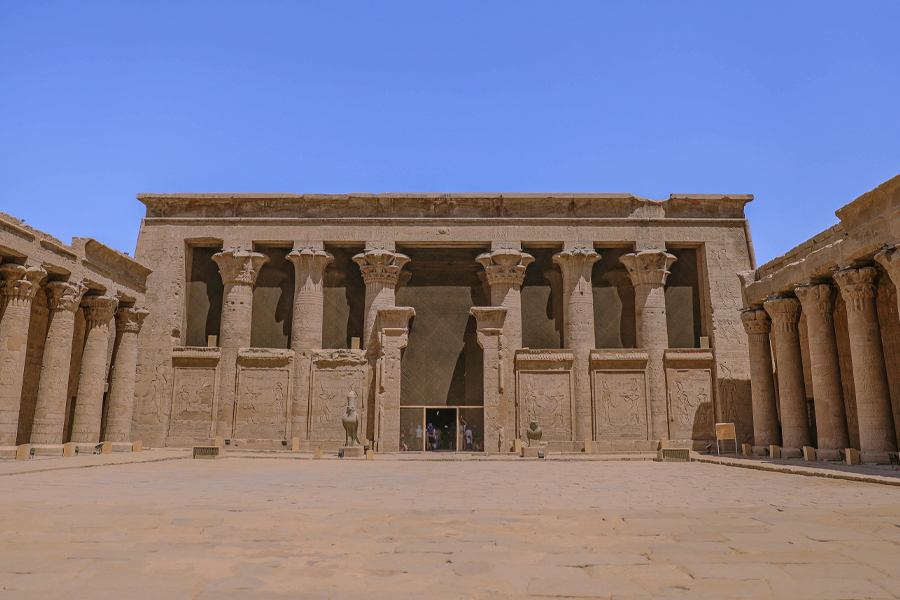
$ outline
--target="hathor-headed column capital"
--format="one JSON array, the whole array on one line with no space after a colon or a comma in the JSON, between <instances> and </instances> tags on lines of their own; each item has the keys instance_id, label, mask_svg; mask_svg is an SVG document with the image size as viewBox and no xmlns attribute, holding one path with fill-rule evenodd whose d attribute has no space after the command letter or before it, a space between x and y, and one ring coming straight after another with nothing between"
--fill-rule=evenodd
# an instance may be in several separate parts
<instances>
[{"instance_id":1,"label":"hathor-headed column capital","mask_svg":"<svg viewBox=\"0 0 900 600\"><path fill-rule=\"evenodd\" d=\"M310 248L297 248L290 252L287 257L294 265L296 270L321 275L325 268L334 260L334 256L322 249Z\"/></svg>"},{"instance_id":2,"label":"hathor-headed column capital","mask_svg":"<svg viewBox=\"0 0 900 600\"><path fill-rule=\"evenodd\" d=\"M117 332L138 334L145 319L149 314L148 310L129 307L120 307L115 314Z\"/></svg>"},{"instance_id":3,"label":"hathor-headed column capital","mask_svg":"<svg viewBox=\"0 0 900 600\"><path fill-rule=\"evenodd\" d=\"M492 285L506 283L521 286L524 281L527 266L534 261L534 257L524 252L513 249L499 249L479 255L475 260L484 266L488 284Z\"/></svg>"},{"instance_id":4,"label":"hathor-headed column capital","mask_svg":"<svg viewBox=\"0 0 900 600\"><path fill-rule=\"evenodd\" d=\"M0 296L12 299L32 301L39 289L40 282L47 276L47 272L41 267L28 267L21 265L7 263L0 266L0 276L2 280L0 284Z\"/></svg>"},{"instance_id":5,"label":"hathor-headed column capital","mask_svg":"<svg viewBox=\"0 0 900 600\"><path fill-rule=\"evenodd\" d=\"M862 302L868 299L873 299L877 297L876 283L878 278L878 271L874 267L866 266L864 267L843 269L836 272L833 277L839 287L848 311L862 310Z\"/></svg>"},{"instance_id":6,"label":"hathor-headed column capital","mask_svg":"<svg viewBox=\"0 0 900 600\"><path fill-rule=\"evenodd\" d=\"M834 303L835 297L834 288L831 284L823 283L818 284L803 284L796 287L795 292L797 297L801 303L803 312L809 313L820 313L829 314L834 312Z\"/></svg>"},{"instance_id":7,"label":"hathor-headed column capital","mask_svg":"<svg viewBox=\"0 0 900 600\"><path fill-rule=\"evenodd\" d=\"M81 306L84 311L84 315L89 327L93 327L103 325L109 322L112 318L118 305L118 298L107 296L87 296L82 299Z\"/></svg>"},{"instance_id":8,"label":"hathor-headed column capital","mask_svg":"<svg viewBox=\"0 0 900 600\"><path fill-rule=\"evenodd\" d=\"M766 310L758 308L752 308L741 311L741 319L747 335L760 334L769 334L771 330L772 322Z\"/></svg>"},{"instance_id":9,"label":"hathor-headed column capital","mask_svg":"<svg viewBox=\"0 0 900 600\"><path fill-rule=\"evenodd\" d=\"M377 249L369 249L355 256L351 259L360 266L363 279L366 284L377 282L385 283L393 286L397 285L400 272L404 265L410 261L409 257L403 254L389 250Z\"/></svg>"},{"instance_id":10,"label":"hathor-headed column capital","mask_svg":"<svg viewBox=\"0 0 900 600\"><path fill-rule=\"evenodd\" d=\"M50 282L46 284L46 292L48 300L48 307L52 310L61 311L63 310L73 312L77 311L80 305L83 296L87 289L83 284L74 282Z\"/></svg>"},{"instance_id":11,"label":"hathor-headed column capital","mask_svg":"<svg viewBox=\"0 0 900 600\"><path fill-rule=\"evenodd\" d=\"M250 286L254 285L260 269L269 259L265 254L237 248L228 248L212 256L213 260L218 264L220 273L224 284L241 284Z\"/></svg>"},{"instance_id":12,"label":"hathor-headed column capital","mask_svg":"<svg viewBox=\"0 0 900 600\"><path fill-rule=\"evenodd\" d=\"M661 286L665 285L671 266L678 259L664 250L640 250L640 251L626 254L620 257L620 261L625 265L633 285L647 284Z\"/></svg>"}]
</instances>

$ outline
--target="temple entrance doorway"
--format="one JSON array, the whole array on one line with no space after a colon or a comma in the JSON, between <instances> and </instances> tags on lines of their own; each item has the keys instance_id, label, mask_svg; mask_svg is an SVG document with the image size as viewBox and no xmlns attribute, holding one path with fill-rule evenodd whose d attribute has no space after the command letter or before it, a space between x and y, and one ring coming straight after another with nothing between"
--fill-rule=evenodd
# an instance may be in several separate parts
<instances>
[{"instance_id":1,"label":"temple entrance doorway","mask_svg":"<svg viewBox=\"0 0 900 600\"><path fill-rule=\"evenodd\" d=\"M457 425L457 408L426 408L425 412L426 430L426 450L435 452L448 451L456 451L458 446Z\"/></svg>"},{"instance_id":2,"label":"temple entrance doorway","mask_svg":"<svg viewBox=\"0 0 900 600\"><path fill-rule=\"evenodd\" d=\"M484 452L483 425L483 407L421 407L401 407L400 412L400 450L420 452Z\"/></svg>"},{"instance_id":3,"label":"temple entrance doorway","mask_svg":"<svg viewBox=\"0 0 900 600\"><path fill-rule=\"evenodd\" d=\"M469 314L472 307L489 305L484 283L478 276L484 269L475 259L488 246L443 248L404 246L397 249L410 257L407 279L400 282L396 294L396 305L413 307L416 312L410 323L407 345L401 356L400 415L400 448L412 451L459 451L467 447L460 420L473 427L473 441L468 447L476 447L474 439L481 431L483 420L483 351L478 344L475 318ZM429 422L438 431L439 441L428 440L427 431Z\"/></svg>"}]
</instances>

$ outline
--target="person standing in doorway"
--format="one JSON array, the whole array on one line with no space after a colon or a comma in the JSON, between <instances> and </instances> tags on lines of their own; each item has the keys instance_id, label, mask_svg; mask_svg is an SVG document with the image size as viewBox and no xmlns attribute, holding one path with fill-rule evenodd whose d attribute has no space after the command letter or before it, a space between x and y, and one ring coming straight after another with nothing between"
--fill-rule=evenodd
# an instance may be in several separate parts
<instances>
[{"instance_id":1,"label":"person standing in doorway","mask_svg":"<svg viewBox=\"0 0 900 600\"><path fill-rule=\"evenodd\" d=\"M434 449L435 445L435 429L432 423L428 423L426 430L426 437L427 435L426 444L426 450Z\"/></svg>"}]
</instances>

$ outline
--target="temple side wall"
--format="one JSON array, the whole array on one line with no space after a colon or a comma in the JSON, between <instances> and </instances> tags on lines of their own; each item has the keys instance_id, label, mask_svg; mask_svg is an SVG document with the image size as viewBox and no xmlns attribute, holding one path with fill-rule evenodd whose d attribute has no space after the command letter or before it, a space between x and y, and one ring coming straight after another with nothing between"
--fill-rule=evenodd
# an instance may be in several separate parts
<instances>
[{"instance_id":1,"label":"temple side wall","mask_svg":"<svg viewBox=\"0 0 900 600\"><path fill-rule=\"evenodd\" d=\"M121 329L115 321L124 313L131 315L129 326L134 346L146 313L142 308L149 269L133 259L90 238L75 238L70 246L11 217L0 212L0 335L3 339L0 366L0 446L36 444L46 453L62 453L62 443L70 441L100 442L106 439L107 414L112 407L114 415L131 409L134 401L129 391L136 369L132 359L119 360L113 350ZM89 348L90 364L84 362L88 331L86 310L95 332ZM125 391L111 401L105 393L110 387ZM122 430L120 442L131 440L130 426Z\"/></svg>"}]
</instances>

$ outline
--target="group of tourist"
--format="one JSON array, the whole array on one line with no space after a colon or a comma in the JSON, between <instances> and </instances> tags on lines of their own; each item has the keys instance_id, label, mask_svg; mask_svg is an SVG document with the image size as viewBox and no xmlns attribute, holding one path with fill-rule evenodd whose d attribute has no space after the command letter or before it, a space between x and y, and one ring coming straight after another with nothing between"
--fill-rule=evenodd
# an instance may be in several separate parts
<instances>
[{"instance_id":1,"label":"group of tourist","mask_svg":"<svg viewBox=\"0 0 900 600\"><path fill-rule=\"evenodd\" d=\"M483 447L476 437L476 426L467 424L464 418L460 417L458 429L450 425L436 426L430 421L423 430L421 423L409 429L409 434L401 429L400 442L400 451L406 451L435 451L444 450L453 451L458 449L462 451L483 451ZM458 439L454 433L458 432Z\"/></svg>"}]
</instances>

